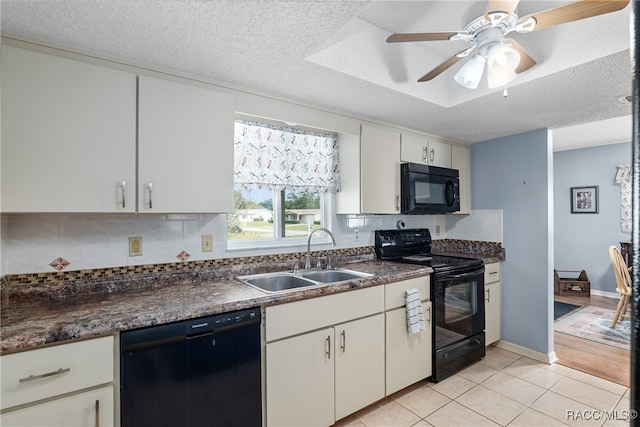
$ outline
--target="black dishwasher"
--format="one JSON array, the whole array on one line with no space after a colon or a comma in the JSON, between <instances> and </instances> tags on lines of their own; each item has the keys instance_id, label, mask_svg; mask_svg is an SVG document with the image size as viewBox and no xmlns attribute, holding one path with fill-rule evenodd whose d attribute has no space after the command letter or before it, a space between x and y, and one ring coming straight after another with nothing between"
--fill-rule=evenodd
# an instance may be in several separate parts
<instances>
[{"instance_id":1,"label":"black dishwasher","mask_svg":"<svg viewBox=\"0 0 640 427\"><path fill-rule=\"evenodd\" d=\"M261 377L260 310L256 308L123 332L120 336L121 354L121 427L160 426L175 427L226 426L259 427L262 423L261 390Z\"/></svg>"}]
</instances>

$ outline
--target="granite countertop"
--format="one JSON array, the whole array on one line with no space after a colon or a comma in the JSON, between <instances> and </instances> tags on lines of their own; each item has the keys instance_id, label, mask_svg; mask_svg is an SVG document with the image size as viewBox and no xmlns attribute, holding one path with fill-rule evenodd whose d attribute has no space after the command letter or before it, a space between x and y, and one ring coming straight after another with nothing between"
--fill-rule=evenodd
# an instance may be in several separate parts
<instances>
[{"instance_id":1,"label":"granite countertop","mask_svg":"<svg viewBox=\"0 0 640 427\"><path fill-rule=\"evenodd\" d=\"M45 345L80 339L103 336L126 330L183 320L241 309L277 304L389 283L426 275L432 272L430 267L379 261L366 261L341 266L352 270L373 274L374 276L349 281L269 294L265 293L234 279L206 280L193 283L164 283L160 286L145 289L85 294L79 293L65 297L42 296L16 301L2 301L0 336L0 354L4 354L36 348Z\"/></svg>"}]
</instances>

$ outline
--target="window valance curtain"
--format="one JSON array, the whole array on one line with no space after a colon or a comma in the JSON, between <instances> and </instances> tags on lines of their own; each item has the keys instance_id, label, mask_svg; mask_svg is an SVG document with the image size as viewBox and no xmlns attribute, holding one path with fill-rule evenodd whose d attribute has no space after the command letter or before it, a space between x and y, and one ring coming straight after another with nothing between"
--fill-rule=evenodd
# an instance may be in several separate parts
<instances>
[{"instance_id":1,"label":"window valance curtain","mask_svg":"<svg viewBox=\"0 0 640 427\"><path fill-rule=\"evenodd\" d=\"M616 173L615 182L621 185L621 204L620 208L621 232L632 232L632 209L631 196L632 198L631 168L631 164L620 164Z\"/></svg>"},{"instance_id":2,"label":"window valance curtain","mask_svg":"<svg viewBox=\"0 0 640 427\"><path fill-rule=\"evenodd\" d=\"M338 192L340 188L337 139L337 135L307 131L242 120L235 120L234 172L236 185L246 189L259 188L280 191Z\"/></svg>"}]
</instances>

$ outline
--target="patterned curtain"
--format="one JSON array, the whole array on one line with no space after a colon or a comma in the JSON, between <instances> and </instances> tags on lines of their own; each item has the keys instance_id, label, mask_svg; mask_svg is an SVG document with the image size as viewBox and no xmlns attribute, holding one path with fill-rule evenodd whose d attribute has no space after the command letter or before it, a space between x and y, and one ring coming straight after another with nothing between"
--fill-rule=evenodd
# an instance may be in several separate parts
<instances>
[{"instance_id":1,"label":"patterned curtain","mask_svg":"<svg viewBox=\"0 0 640 427\"><path fill-rule=\"evenodd\" d=\"M631 164L622 164L618 166L618 170L615 178L615 182L621 185L621 230L623 232L632 232L632 218L631 195L632 190L631 177Z\"/></svg>"},{"instance_id":2,"label":"patterned curtain","mask_svg":"<svg viewBox=\"0 0 640 427\"><path fill-rule=\"evenodd\" d=\"M337 135L306 131L241 120L235 120L234 172L236 185L246 189L259 188L280 191L336 192L340 191L340 182L338 160Z\"/></svg>"}]
</instances>

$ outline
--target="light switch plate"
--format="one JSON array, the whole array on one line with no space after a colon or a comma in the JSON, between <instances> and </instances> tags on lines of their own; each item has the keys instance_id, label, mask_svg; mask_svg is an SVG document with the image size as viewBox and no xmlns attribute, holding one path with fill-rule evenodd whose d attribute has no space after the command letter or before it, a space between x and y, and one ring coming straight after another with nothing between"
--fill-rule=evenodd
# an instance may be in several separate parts
<instances>
[{"instance_id":1,"label":"light switch plate","mask_svg":"<svg viewBox=\"0 0 640 427\"><path fill-rule=\"evenodd\" d=\"M202 237L202 252L213 252L213 238L212 234L203 234Z\"/></svg>"}]
</instances>

